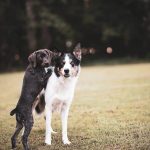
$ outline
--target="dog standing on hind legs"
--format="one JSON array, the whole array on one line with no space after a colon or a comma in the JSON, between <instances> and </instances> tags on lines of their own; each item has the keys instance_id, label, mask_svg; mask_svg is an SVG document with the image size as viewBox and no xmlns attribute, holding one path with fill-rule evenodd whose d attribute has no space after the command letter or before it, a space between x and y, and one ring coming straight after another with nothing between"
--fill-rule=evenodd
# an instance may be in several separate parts
<instances>
[{"instance_id":1,"label":"dog standing on hind legs","mask_svg":"<svg viewBox=\"0 0 150 150\"><path fill-rule=\"evenodd\" d=\"M33 106L38 95L42 90L42 89L46 87L47 81L53 72L50 69L46 74L45 67L46 67L50 66L52 57L53 57L53 52L50 51L46 49L42 49L37 51L36 51L30 55L28 59L30 63L25 72L21 94L21 95L17 104L16 108L11 111L10 114L11 116L15 114L16 114L16 129L11 139L12 145L12 149L16 148L16 139L22 128L24 127L24 132L22 138L22 142L24 149L24 150L28 150L30 149L28 143L28 137L32 128L34 122L32 112Z\"/></svg>"},{"instance_id":2,"label":"dog standing on hind legs","mask_svg":"<svg viewBox=\"0 0 150 150\"><path fill-rule=\"evenodd\" d=\"M47 86L45 92L45 99L43 94L42 93L40 97L39 95L39 102L35 108L38 114L45 110L43 109L45 108L46 121L46 125L45 142L47 145L51 145L51 134L53 130L52 131L51 122L52 114L55 110L56 111L60 112L61 116L62 128L62 140L64 144L69 144L71 143L68 138L67 131L67 126L69 109L72 102L72 100L74 96L75 87L80 73L81 51L80 44L78 44L72 53L63 53L55 59L54 71L49 79L47 83Z\"/></svg>"}]
</instances>

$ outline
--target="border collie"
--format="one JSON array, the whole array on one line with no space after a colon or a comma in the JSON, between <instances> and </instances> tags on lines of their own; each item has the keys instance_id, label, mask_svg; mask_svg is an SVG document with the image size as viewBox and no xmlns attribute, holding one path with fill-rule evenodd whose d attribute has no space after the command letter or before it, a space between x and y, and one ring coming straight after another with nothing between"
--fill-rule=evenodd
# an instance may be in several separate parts
<instances>
[{"instance_id":1,"label":"border collie","mask_svg":"<svg viewBox=\"0 0 150 150\"><path fill-rule=\"evenodd\" d=\"M80 44L78 44L72 53L63 53L55 59L54 71L48 81L47 86L45 90L45 102L44 99L44 95L39 96L39 102L35 108L37 113L42 113L40 112L44 111L44 105L45 107L46 123L46 127L45 142L47 145L51 145L51 133L55 131L52 130L51 123L52 113L56 111L60 112L61 116L62 126L62 140L64 144L69 144L71 143L68 138L67 133L67 126L69 109L73 99L74 95L75 88L80 72L81 52Z\"/></svg>"}]
</instances>

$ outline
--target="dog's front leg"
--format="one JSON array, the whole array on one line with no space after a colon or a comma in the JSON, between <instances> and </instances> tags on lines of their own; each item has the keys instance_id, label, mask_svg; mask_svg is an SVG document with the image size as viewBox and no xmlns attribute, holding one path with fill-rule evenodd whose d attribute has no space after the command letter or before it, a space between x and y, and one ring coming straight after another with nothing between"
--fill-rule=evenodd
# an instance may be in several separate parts
<instances>
[{"instance_id":1,"label":"dog's front leg","mask_svg":"<svg viewBox=\"0 0 150 150\"><path fill-rule=\"evenodd\" d=\"M45 107L46 117L46 129L45 138L45 142L47 145L51 145L51 123L52 111L50 107L46 105Z\"/></svg>"},{"instance_id":2,"label":"dog's front leg","mask_svg":"<svg viewBox=\"0 0 150 150\"><path fill-rule=\"evenodd\" d=\"M67 124L68 120L69 106L68 105L64 105L62 111L61 109L61 113L62 127L62 140L64 144L70 144L72 143L68 140L67 129Z\"/></svg>"}]
</instances>

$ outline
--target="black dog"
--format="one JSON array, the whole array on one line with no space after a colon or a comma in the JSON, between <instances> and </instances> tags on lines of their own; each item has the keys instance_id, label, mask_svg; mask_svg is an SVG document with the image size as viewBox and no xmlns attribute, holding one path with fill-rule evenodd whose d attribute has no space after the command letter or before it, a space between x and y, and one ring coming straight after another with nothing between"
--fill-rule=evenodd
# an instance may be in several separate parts
<instances>
[{"instance_id":1,"label":"black dog","mask_svg":"<svg viewBox=\"0 0 150 150\"><path fill-rule=\"evenodd\" d=\"M23 81L23 85L21 95L17 104L16 108L10 112L10 114L11 116L15 114L16 114L16 129L11 139L12 144L12 148L13 150L16 146L16 139L19 133L24 126L24 133L22 137L22 143L24 147L25 150L29 150L28 139L28 137L32 128L34 121L33 122L32 108L37 96L39 96L38 95L46 85L48 79L51 75L52 71L50 69L46 74L44 67L48 67L51 63L51 60L53 56L53 52L50 51L46 49L41 49L31 54L28 59L30 63L26 70Z\"/></svg>"}]
</instances>

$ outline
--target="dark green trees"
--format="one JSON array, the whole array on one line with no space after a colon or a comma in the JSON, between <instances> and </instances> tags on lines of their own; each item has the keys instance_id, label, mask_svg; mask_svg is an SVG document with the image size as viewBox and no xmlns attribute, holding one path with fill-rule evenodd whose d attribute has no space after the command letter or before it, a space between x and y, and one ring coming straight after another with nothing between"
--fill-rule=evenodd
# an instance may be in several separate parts
<instances>
[{"instance_id":1,"label":"dark green trees","mask_svg":"<svg viewBox=\"0 0 150 150\"><path fill-rule=\"evenodd\" d=\"M112 47L114 49L113 56L141 56L143 57L150 53L149 51L150 43L150 0L24 0L20 1L16 0L1 0L0 3L0 70L4 69L24 65L27 63L27 56L34 50L42 48L49 48L63 50L66 48L66 41L72 41L73 44L80 42L85 47L93 47L97 49L98 54L102 57L105 55L105 51L108 46Z\"/></svg>"}]
</instances>

